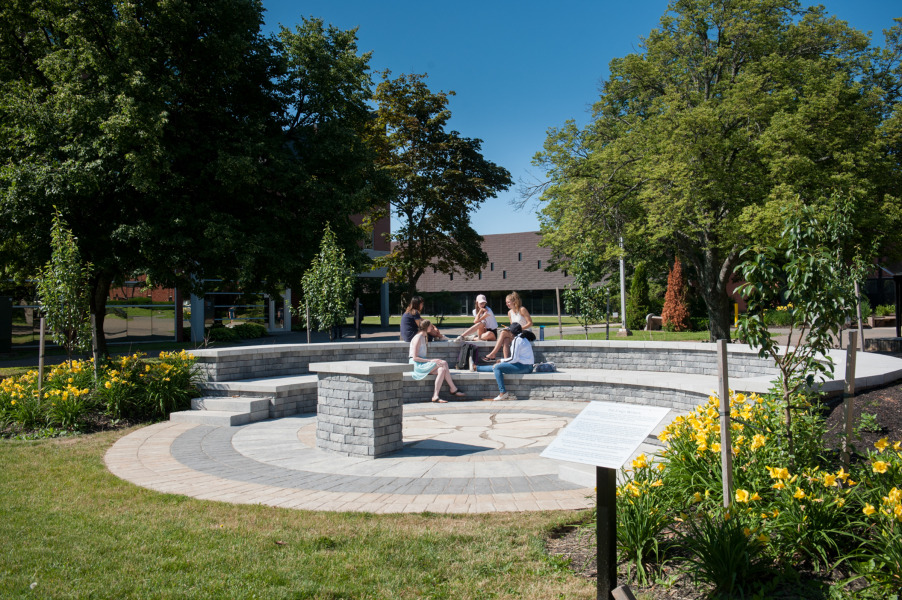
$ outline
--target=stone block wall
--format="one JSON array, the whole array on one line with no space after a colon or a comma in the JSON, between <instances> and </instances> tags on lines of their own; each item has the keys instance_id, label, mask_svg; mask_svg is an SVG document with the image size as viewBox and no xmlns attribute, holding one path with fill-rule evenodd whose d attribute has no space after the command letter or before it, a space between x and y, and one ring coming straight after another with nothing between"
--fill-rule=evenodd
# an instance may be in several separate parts
<instances>
[{"instance_id":1,"label":"stone block wall","mask_svg":"<svg viewBox=\"0 0 902 600\"><path fill-rule=\"evenodd\" d=\"M403 446L401 425L402 421L403 403L401 390L402 382L399 374L369 375L365 377L350 375L322 373L319 380L319 403L317 409L317 448L344 455L373 458L398 450Z\"/></svg>"},{"instance_id":2,"label":"stone block wall","mask_svg":"<svg viewBox=\"0 0 902 600\"><path fill-rule=\"evenodd\" d=\"M199 366L212 382L306 374L310 363L353 360L380 362L406 362L409 344L400 342L362 342L315 344L292 344L258 347L245 347L195 351ZM709 375L717 375L715 344L599 341L552 340L533 343L537 362L553 362L563 368L585 368L686 373ZM744 346L730 347L729 365L731 377L772 376L776 373L771 362ZM460 346L450 343L430 343L428 350L429 356L444 359L454 367ZM486 354L493 345L485 342L477 344Z\"/></svg>"}]
</instances>

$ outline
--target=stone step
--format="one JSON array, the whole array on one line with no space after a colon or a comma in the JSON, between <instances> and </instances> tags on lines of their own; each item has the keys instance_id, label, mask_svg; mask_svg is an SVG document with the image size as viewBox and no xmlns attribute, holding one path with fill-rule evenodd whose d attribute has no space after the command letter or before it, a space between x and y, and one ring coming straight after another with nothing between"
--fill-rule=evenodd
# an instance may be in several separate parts
<instances>
[{"instance_id":1,"label":"stone step","mask_svg":"<svg viewBox=\"0 0 902 600\"><path fill-rule=\"evenodd\" d=\"M252 397L242 396L218 397L205 397L195 398L191 400L191 406L192 410L200 410L215 411L255 413L264 412L268 414L271 398L267 397Z\"/></svg>"},{"instance_id":2,"label":"stone step","mask_svg":"<svg viewBox=\"0 0 902 600\"><path fill-rule=\"evenodd\" d=\"M191 410L174 412L170 414L170 422L191 423L200 425L223 426L234 426L243 425L251 422L251 413L245 412L202 410Z\"/></svg>"}]
</instances>

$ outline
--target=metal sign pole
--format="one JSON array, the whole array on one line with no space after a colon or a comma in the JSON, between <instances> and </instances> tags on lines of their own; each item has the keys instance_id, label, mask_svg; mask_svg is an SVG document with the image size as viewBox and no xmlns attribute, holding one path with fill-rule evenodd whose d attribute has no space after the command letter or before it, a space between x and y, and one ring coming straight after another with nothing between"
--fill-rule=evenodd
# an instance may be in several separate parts
<instances>
[{"instance_id":1,"label":"metal sign pole","mask_svg":"<svg viewBox=\"0 0 902 600\"><path fill-rule=\"evenodd\" d=\"M42 387L44 368L45 335L45 317L41 316L40 321L39 346L39 362L38 385L38 400L40 401L42 394Z\"/></svg>"},{"instance_id":2,"label":"metal sign pole","mask_svg":"<svg viewBox=\"0 0 902 600\"><path fill-rule=\"evenodd\" d=\"M617 530L616 511L616 470L609 468L596 466L596 483L597 497L596 512L597 576L597 600L609 600L613 597L612 592L616 586L617 574L617 564L616 541Z\"/></svg>"}]
</instances>

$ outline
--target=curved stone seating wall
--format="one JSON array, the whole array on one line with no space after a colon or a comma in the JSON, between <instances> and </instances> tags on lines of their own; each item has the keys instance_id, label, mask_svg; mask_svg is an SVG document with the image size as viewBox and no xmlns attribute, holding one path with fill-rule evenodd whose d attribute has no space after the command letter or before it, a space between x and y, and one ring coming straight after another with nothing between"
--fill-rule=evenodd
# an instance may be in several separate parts
<instances>
[{"instance_id":1,"label":"curved stone seating wall","mask_svg":"<svg viewBox=\"0 0 902 600\"><path fill-rule=\"evenodd\" d=\"M706 401L709 393L700 389L681 389L677 387L666 387L605 381L603 377L569 373L534 373L526 375L505 375L505 385L507 392L514 394L518 400L549 400L565 402L581 402L598 401L619 402L666 407L687 412ZM466 394L466 398L453 398L446 393L447 388L439 395L448 400L473 400L490 399L498 395L498 388L492 373L454 373L454 380ZM405 373L402 390L404 403L428 402L431 398L434 386L434 378L416 381Z\"/></svg>"},{"instance_id":2,"label":"curved stone seating wall","mask_svg":"<svg viewBox=\"0 0 902 600\"><path fill-rule=\"evenodd\" d=\"M704 343L633 342L614 341L552 340L534 343L537 362L554 362L560 372L505 376L506 388L520 399L574 401L607 400L647 404L689 411L717 389L716 345ZM310 373L310 363L357 361L406 364L409 345L401 341L253 346L200 350L194 352L208 380L200 385L205 397L192 403L199 410L174 413L171 418L213 424L240 424L268 416L257 406L264 397L269 405L268 417L273 418L317 411L317 376ZM728 345L729 385L734 391L764 393L770 390L777 373L770 360L758 357L756 351L742 344ZM873 353L858 353L855 383L859 391L902 379L902 360ZM453 377L471 400L494 397L499 393L493 374L455 371ZM434 375L417 382L406 372L400 382L403 403L428 402L432 395ZM818 385L827 394L842 393L845 351L830 351L836 370L834 378ZM460 349L457 344L431 343L428 356L446 359L453 367ZM246 403L250 408L236 413L235 404ZM485 353L493 346L485 342L478 344Z\"/></svg>"},{"instance_id":3,"label":"curved stone seating wall","mask_svg":"<svg viewBox=\"0 0 902 600\"><path fill-rule=\"evenodd\" d=\"M399 342L352 342L321 344L294 344L199 350L194 352L199 364L210 381L218 382L258 378L308 374L310 363L343 360L386 362L407 362L409 343ZM553 362L560 368L597 369L662 372L717 375L715 344L690 343L554 340L533 343L537 362ZM776 372L770 360L759 358L756 352L746 346L731 344L729 350L730 377L776 376ZM460 345L444 342L436 342L429 345L429 356L447 360L453 367ZM485 354L493 344L482 342L477 344Z\"/></svg>"}]
</instances>

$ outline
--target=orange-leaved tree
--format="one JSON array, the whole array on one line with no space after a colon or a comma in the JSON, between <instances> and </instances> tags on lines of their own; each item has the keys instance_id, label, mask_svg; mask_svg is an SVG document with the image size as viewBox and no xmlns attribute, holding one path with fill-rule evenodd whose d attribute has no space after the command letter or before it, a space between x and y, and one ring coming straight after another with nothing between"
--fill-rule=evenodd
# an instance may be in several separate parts
<instances>
[{"instance_id":1,"label":"orange-leaved tree","mask_svg":"<svg viewBox=\"0 0 902 600\"><path fill-rule=\"evenodd\" d=\"M687 288L679 257L677 257L668 277L667 290L665 296L665 301L662 313L662 321L664 328L670 331L687 331L690 327L690 317L686 302Z\"/></svg>"}]
</instances>

